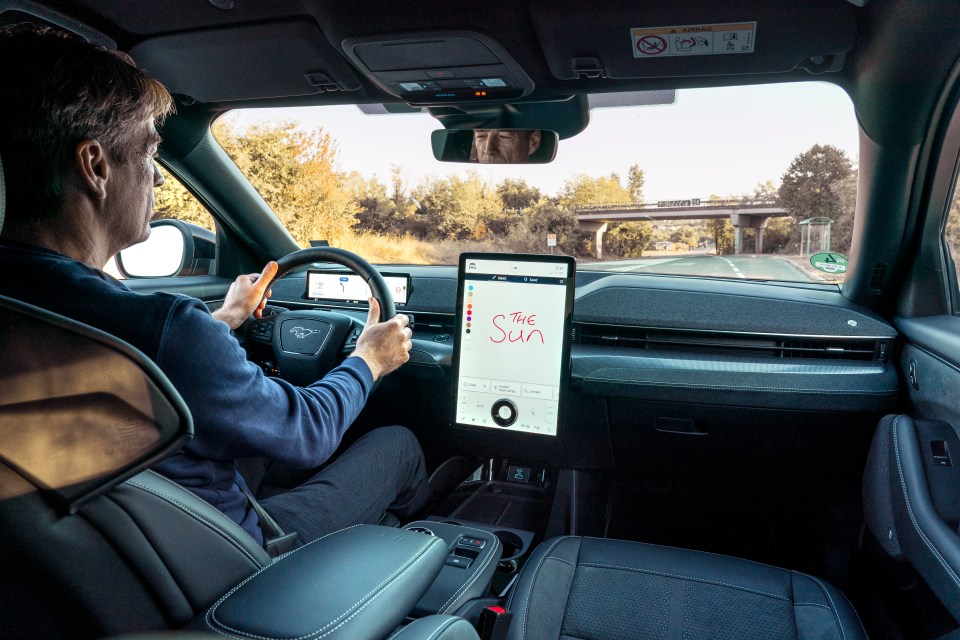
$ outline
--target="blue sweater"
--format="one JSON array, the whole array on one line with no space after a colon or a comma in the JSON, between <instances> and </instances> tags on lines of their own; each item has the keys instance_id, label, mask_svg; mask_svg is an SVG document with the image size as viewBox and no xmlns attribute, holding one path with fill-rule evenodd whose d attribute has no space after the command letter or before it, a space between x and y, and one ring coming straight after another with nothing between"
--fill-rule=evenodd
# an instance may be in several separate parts
<instances>
[{"instance_id":1,"label":"blue sweater","mask_svg":"<svg viewBox=\"0 0 960 640\"><path fill-rule=\"evenodd\" d=\"M179 483L226 514L262 544L258 519L241 489L243 480L234 468L237 457L266 457L299 468L316 467L328 459L339 445L343 434L360 412L373 385L372 373L361 358L349 358L319 381L307 387L297 387L279 379L265 377L258 367L246 359L246 354L225 323L216 320L198 299L165 293L147 294L135 293L109 275L53 251L5 240L0 243L0 294L38 306L92 326L128 342L154 361L178 390L192 413L196 435L181 451L160 462L153 469Z\"/></svg>"}]
</instances>

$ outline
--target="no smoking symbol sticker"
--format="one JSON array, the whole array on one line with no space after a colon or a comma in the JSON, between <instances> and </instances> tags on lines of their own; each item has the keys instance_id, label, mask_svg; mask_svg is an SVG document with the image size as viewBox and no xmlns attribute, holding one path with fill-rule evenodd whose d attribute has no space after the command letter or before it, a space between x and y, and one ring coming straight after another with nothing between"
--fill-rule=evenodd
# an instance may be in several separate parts
<instances>
[{"instance_id":1,"label":"no smoking symbol sticker","mask_svg":"<svg viewBox=\"0 0 960 640\"><path fill-rule=\"evenodd\" d=\"M656 55L661 53L666 50L667 44L666 40L659 36L649 35L638 39L636 46L639 52L648 55Z\"/></svg>"}]
</instances>

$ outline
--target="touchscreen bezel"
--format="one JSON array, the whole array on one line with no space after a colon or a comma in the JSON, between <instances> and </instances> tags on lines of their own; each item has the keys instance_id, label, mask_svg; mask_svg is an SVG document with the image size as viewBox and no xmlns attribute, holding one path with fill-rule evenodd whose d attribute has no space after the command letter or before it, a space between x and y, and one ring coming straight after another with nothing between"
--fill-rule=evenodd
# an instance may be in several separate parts
<instances>
[{"instance_id":1,"label":"touchscreen bezel","mask_svg":"<svg viewBox=\"0 0 960 640\"><path fill-rule=\"evenodd\" d=\"M367 300L345 300L337 298L326 298L310 297L310 274L335 275L340 276L349 275L360 277L359 274L349 271L334 269L307 269L305 279L305 288L303 296L306 300L318 302L354 304L366 304ZM400 307L405 307L409 302L412 292L412 278L409 273L389 272L379 272L382 277L402 278L406 280L407 302L403 303L398 302L394 299L395 306Z\"/></svg>"},{"instance_id":2,"label":"touchscreen bezel","mask_svg":"<svg viewBox=\"0 0 960 640\"><path fill-rule=\"evenodd\" d=\"M458 262L456 309L454 333L456 337L452 359L451 380L449 392L450 402L449 425L453 428L488 434L507 433L520 437L525 436L539 437L545 441L561 441L564 430L565 412L569 387L571 362L570 355L572 339L572 319L575 290L576 260L572 257L532 254L478 253L462 253ZM459 385L464 312L464 294L466 266L470 260L491 260L505 262L532 262L568 265L568 280L566 286L564 309L563 334L556 431L555 435L512 430L457 422L457 408Z\"/></svg>"}]
</instances>

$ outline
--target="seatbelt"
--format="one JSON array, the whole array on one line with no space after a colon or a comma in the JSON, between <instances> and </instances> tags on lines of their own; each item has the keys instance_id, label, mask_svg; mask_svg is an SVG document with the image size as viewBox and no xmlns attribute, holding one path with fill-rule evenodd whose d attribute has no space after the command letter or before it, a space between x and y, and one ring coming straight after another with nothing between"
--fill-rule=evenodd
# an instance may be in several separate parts
<instances>
[{"instance_id":1,"label":"seatbelt","mask_svg":"<svg viewBox=\"0 0 960 640\"><path fill-rule=\"evenodd\" d=\"M296 548L299 542L298 536L296 532L285 534L282 529L276 522L257 501L250 491L241 483L237 483L248 499L250 505L258 515L260 528L263 534L264 542L264 547L270 557L275 558Z\"/></svg>"}]
</instances>

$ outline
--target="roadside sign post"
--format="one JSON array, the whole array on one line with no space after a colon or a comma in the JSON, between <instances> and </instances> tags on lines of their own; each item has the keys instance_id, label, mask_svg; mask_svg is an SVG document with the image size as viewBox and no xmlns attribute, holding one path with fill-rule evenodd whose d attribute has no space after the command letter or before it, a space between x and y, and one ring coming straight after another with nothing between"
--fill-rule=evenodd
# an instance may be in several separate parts
<instances>
[{"instance_id":1,"label":"roadside sign post","mask_svg":"<svg viewBox=\"0 0 960 640\"><path fill-rule=\"evenodd\" d=\"M546 238L547 242L547 245L550 249L550 254L553 255L554 253L554 248L557 243L557 235L554 233L548 233Z\"/></svg>"}]
</instances>

